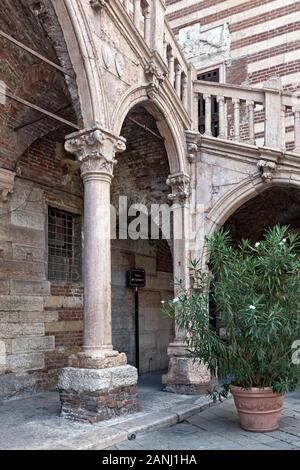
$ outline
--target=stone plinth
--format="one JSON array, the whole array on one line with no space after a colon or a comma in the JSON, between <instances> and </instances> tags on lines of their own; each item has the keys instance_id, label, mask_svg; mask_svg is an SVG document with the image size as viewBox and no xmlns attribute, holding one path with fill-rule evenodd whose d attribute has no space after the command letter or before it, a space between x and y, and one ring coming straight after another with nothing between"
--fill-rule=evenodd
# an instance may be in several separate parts
<instances>
[{"instance_id":1,"label":"stone plinth","mask_svg":"<svg viewBox=\"0 0 300 470\"><path fill-rule=\"evenodd\" d=\"M179 356L171 356L169 359L169 364L168 373L162 377L162 382L165 387L165 391L182 394L205 394L212 390L213 384L210 373L200 360L195 360L189 357Z\"/></svg>"},{"instance_id":2,"label":"stone plinth","mask_svg":"<svg viewBox=\"0 0 300 470\"><path fill-rule=\"evenodd\" d=\"M114 417L139 411L137 389L137 371L135 367L128 365L123 366L98 369L69 367L62 369L59 378L58 385L58 389L62 406L62 416L73 420L94 423Z\"/></svg>"},{"instance_id":3,"label":"stone plinth","mask_svg":"<svg viewBox=\"0 0 300 470\"><path fill-rule=\"evenodd\" d=\"M93 369L101 369L122 366L127 364L127 358L125 353L119 353L116 351L112 351L107 353L103 356L98 356L90 355L86 353L80 353L72 355L68 358L68 366L71 367Z\"/></svg>"}]
</instances>

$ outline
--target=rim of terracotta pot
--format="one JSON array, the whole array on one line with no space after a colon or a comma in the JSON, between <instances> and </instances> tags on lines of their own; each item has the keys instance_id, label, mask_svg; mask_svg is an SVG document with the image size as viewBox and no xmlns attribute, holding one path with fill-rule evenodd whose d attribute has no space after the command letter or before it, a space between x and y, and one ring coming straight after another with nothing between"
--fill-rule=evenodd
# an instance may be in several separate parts
<instances>
[{"instance_id":1,"label":"rim of terracotta pot","mask_svg":"<svg viewBox=\"0 0 300 470\"><path fill-rule=\"evenodd\" d=\"M258 393L263 394L270 393L274 395L285 395L282 393L273 391L272 387L265 387L261 388L257 387L245 388L239 386L233 385L230 384L229 387L232 392L237 391L235 392L250 393Z\"/></svg>"}]
</instances>

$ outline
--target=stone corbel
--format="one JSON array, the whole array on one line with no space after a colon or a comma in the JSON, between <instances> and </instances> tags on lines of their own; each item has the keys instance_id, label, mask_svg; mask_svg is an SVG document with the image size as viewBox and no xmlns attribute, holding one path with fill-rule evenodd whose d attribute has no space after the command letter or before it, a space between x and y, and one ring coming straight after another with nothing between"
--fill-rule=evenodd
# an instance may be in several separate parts
<instances>
[{"instance_id":1,"label":"stone corbel","mask_svg":"<svg viewBox=\"0 0 300 470\"><path fill-rule=\"evenodd\" d=\"M114 166L117 162L115 158L116 153L122 153L126 148L125 141L126 140L119 136L118 137L106 130L101 129L97 124L95 127L71 134L66 138L65 147L66 151L72 154L76 155L77 159L80 164L82 178L93 173L104 174L111 177L113 176L113 170Z\"/></svg>"},{"instance_id":2,"label":"stone corbel","mask_svg":"<svg viewBox=\"0 0 300 470\"><path fill-rule=\"evenodd\" d=\"M10 195L13 191L14 187L15 173L11 171L3 169L0 168L0 202L6 202L8 199L9 193Z\"/></svg>"},{"instance_id":3,"label":"stone corbel","mask_svg":"<svg viewBox=\"0 0 300 470\"><path fill-rule=\"evenodd\" d=\"M259 160L257 164L257 166L261 173L261 176L264 182L269 183L271 183L272 180L275 172L276 170L276 163L265 160Z\"/></svg>"},{"instance_id":4,"label":"stone corbel","mask_svg":"<svg viewBox=\"0 0 300 470\"><path fill-rule=\"evenodd\" d=\"M151 58L149 62L146 65L144 70L146 78L148 82L147 93L150 99L151 99L155 96L152 95L157 93L161 84L165 79L165 76L159 71L159 67L158 66L153 58Z\"/></svg>"},{"instance_id":5,"label":"stone corbel","mask_svg":"<svg viewBox=\"0 0 300 470\"><path fill-rule=\"evenodd\" d=\"M188 143L187 144L187 158L189 162L189 163L193 163L196 159L198 148L198 147L196 143L190 143L192 142Z\"/></svg>"},{"instance_id":6,"label":"stone corbel","mask_svg":"<svg viewBox=\"0 0 300 470\"><path fill-rule=\"evenodd\" d=\"M189 163L191 164L196 160L198 149L198 144L199 134L196 132L188 130L185 133L187 145L186 150L187 150L186 157Z\"/></svg>"},{"instance_id":7,"label":"stone corbel","mask_svg":"<svg viewBox=\"0 0 300 470\"><path fill-rule=\"evenodd\" d=\"M171 188L172 192L168 196L169 201L173 203L179 203L183 204L189 199L190 195L190 178L187 174L183 172L178 172L180 173L173 174L169 176L166 183Z\"/></svg>"},{"instance_id":8,"label":"stone corbel","mask_svg":"<svg viewBox=\"0 0 300 470\"><path fill-rule=\"evenodd\" d=\"M101 11L102 9L103 8L109 4L109 0L90 0L90 4L93 9L97 11Z\"/></svg>"}]
</instances>

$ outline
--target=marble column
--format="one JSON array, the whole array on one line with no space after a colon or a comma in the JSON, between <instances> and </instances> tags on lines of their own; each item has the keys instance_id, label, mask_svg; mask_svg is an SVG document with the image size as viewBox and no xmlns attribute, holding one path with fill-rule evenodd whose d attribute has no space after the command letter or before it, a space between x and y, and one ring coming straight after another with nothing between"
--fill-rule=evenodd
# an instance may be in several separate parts
<instances>
[{"instance_id":1,"label":"marble column","mask_svg":"<svg viewBox=\"0 0 300 470\"><path fill-rule=\"evenodd\" d=\"M206 393L211 385L211 377L206 367L202 364L200 360L195 360L189 356L185 342L186 334L175 322L175 338L168 348L168 356L169 360L168 371L161 379L166 391L185 394L197 394ZM174 254L173 264L174 266L174 277L175 281L181 280L183 289L188 289L190 284L189 267L189 245L188 235L190 231L190 178L187 174L180 172L169 176L167 183L171 188L172 191L168 198L172 201L173 220ZM178 292L175 286L175 297Z\"/></svg>"},{"instance_id":2,"label":"marble column","mask_svg":"<svg viewBox=\"0 0 300 470\"><path fill-rule=\"evenodd\" d=\"M75 154L79 163L84 186L84 341L83 352L69 357L69 367L63 369L60 375L58 387L60 391L63 415L67 417L94 422L137 409L137 400L135 387L137 380L137 372L135 368L127 365L126 355L113 350L112 341L111 296L111 252L110 229L110 190L116 153L125 151L125 140L97 126L67 136L65 147L68 152ZM115 406L107 407L106 398L108 393L115 398ZM127 409L130 402L130 410Z\"/></svg>"}]
</instances>

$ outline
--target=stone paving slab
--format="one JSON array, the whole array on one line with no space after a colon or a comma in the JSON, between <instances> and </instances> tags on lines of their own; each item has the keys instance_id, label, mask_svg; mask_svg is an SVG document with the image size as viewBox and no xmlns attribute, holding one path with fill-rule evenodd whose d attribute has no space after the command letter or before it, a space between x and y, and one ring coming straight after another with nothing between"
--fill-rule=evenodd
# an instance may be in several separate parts
<instances>
[{"instance_id":1,"label":"stone paving slab","mask_svg":"<svg viewBox=\"0 0 300 470\"><path fill-rule=\"evenodd\" d=\"M237 414L232 398L215 407L210 407L186 419L182 422L166 429L137 436L136 441L127 441L113 447L110 449L127 450L242 450L300 450L300 415L299 411L300 395L300 389L286 397L279 430L268 433L256 433L248 432L240 428Z\"/></svg>"},{"instance_id":2,"label":"stone paving slab","mask_svg":"<svg viewBox=\"0 0 300 470\"><path fill-rule=\"evenodd\" d=\"M139 389L141 412L117 418L92 425L84 423L79 423L59 417L60 408L59 395L55 392L48 392L21 399L0 402L0 449L52 449L65 450L69 449L84 450L93 448L104 449L121 443L133 435L137 435L171 426L197 413L202 409L212 404L211 399L206 396L200 397L174 394L161 391L160 385L142 384Z\"/></svg>"}]
</instances>

